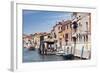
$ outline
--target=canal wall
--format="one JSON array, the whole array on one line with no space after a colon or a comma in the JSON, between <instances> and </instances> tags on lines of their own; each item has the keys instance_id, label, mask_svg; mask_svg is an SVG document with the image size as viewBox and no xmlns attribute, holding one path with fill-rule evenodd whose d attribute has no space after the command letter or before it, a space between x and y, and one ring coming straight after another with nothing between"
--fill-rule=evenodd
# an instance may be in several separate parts
<instances>
[{"instance_id":1,"label":"canal wall","mask_svg":"<svg viewBox=\"0 0 100 73\"><path fill-rule=\"evenodd\" d=\"M76 56L82 58L90 59L91 55L91 45L89 44L80 43L82 44L78 44L75 46L75 50L74 48L74 44L72 44L72 54L73 52L75 57Z\"/></svg>"}]
</instances>

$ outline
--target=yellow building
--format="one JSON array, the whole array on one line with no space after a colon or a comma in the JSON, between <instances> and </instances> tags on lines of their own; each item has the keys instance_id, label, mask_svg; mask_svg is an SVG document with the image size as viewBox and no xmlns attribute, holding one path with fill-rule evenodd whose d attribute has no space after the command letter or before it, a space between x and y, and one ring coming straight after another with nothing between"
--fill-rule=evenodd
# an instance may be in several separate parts
<instances>
[{"instance_id":1,"label":"yellow building","mask_svg":"<svg viewBox=\"0 0 100 73\"><path fill-rule=\"evenodd\" d=\"M69 20L65 21L60 22L54 26L52 32L50 33L54 34L52 35L57 37L54 37L57 42L57 46L60 47L68 45L69 42L70 44L71 40L71 21Z\"/></svg>"}]
</instances>

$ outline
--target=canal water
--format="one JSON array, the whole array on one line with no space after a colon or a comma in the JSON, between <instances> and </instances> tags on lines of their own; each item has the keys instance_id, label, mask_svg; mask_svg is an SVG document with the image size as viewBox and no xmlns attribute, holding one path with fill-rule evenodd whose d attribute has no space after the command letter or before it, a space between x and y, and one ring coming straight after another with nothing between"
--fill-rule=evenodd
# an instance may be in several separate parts
<instances>
[{"instance_id":1,"label":"canal water","mask_svg":"<svg viewBox=\"0 0 100 73\"><path fill-rule=\"evenodd\" d=\"M23 62L37 62L50 61L61 61L66 60L62 57L64 56L54 55L42 55L38 53L38 50L32 50L30 51L26 48L24 48L23 51Z\"/></svg>"}]
</instances>

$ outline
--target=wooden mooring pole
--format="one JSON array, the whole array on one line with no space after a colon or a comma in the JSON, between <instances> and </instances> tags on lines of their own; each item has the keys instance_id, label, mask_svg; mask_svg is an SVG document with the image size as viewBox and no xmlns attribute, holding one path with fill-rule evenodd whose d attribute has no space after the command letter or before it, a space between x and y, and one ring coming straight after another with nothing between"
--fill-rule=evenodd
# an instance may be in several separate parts
<instances>
[{"instance_id":1,"label":"wooden mooring pole","mask_svg":"<svg viewBox=\"0 0 100 73\"><path fill-rule=\"evenodd\" d=\"M83 45L81 52L81 55L80 57L82 60L84 51L84 47Z\"/></svg>"}]
</instances>

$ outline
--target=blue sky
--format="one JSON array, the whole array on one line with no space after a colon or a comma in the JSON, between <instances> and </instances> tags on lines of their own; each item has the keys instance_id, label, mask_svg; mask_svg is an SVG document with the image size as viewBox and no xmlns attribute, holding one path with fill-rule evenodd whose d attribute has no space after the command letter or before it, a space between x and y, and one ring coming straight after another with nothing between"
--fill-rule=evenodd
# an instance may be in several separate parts
<instances>
[{"instance_id":1,"label":"blue sky","mask_svg":"<svg viewBox=\"0 0 100 73\"><path fill-rule=\"evenodd\" d=\"M33 34L37 32L50 32L50 31L55 24L60 21L65 20L71 19L71 14L73 13L69 12L60 12L56 11L58 12L54 11L43 11L29 10L23 10L23 33L26 34Z\"/></svg>"}]
</instances>

